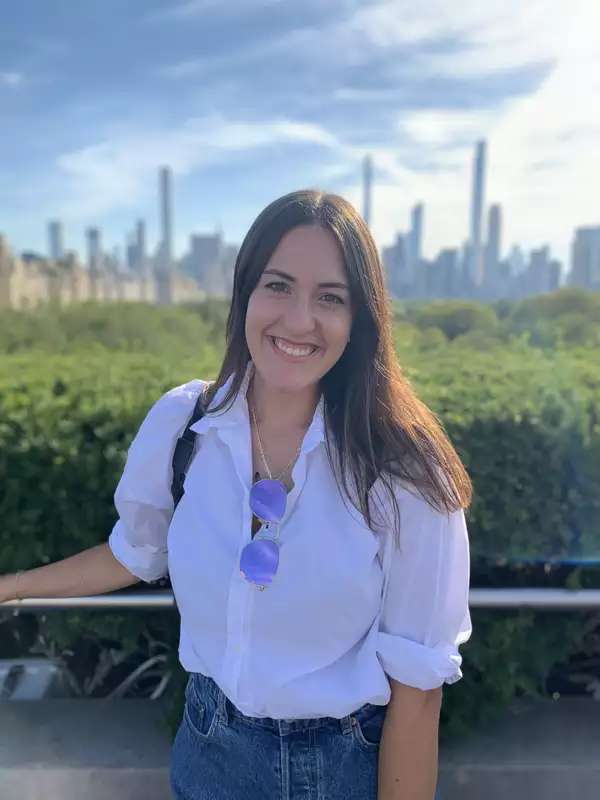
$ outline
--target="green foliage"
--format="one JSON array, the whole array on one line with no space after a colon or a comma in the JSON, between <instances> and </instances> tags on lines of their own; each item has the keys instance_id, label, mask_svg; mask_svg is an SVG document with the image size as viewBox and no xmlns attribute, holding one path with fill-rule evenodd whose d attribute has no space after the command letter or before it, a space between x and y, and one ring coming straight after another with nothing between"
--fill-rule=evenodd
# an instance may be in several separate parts
<instances>
[{"instance_id":1,"label":"green foliage","mask_svg":"<svg viewBox=\"0 0 600 800\"><path fill-rule=\"evenodd\" d=\"M28 312L4 311L0 319L0 353L25 353L34 350L52 354L87 353L100 348L121 352L175 353L179 355L201 354L206 347L211 353L215 352L215 332L222 329L224 322L222 308L218 302L190 304L184 307L155 307L133 302L98 303L89 301L62 307L51 306Z\"/></svg>"},{"instance_id":2,"label":"green foliage","mask_svg":"<svg viewBox=\"0 0 600 800\"><path fill-rule=\"evenodd\" d=\"M515 696L547 697L546 684L554 667L567 661L570 654L582 649L586 627L584 614L566 615L550 611L471 609L473 636L461 648L463 678L449 689L445 688L440 721L440 743L453 741L493 722L500 710L505 709Z\"/></svg>"},{"instance_id":3,"label":"green foliage","mask_svg":"<svg viewBox=\"0 0 600 800\"><path fill-rule=\"evenodd\" d=\"M476 302L459 300L454 301L435 301L423 307L407 313L408 319L421 329L432 327L438 328L444 332L447 338L451 340L462 334L472 331L493 331L498 326L498 319L493 309Z\"/></svg>"},{"instance_id":4,"label":"green foliage","mask_svg":"<svg viewBox=\"0 0 600 800\"><path fill-rule=\"evenodd\" d=\"M519 303L507 318L507 323L515 336L526 330L530 335L530 341L533 346L549 348L559 347L563 343L571 346L582 345L591 347L600 345L600 293L587 291L572 286L553 293L528 298Z\"/></svg>"},{"instance_id":5,"label":"green foliage","mask_svg":"<svg viewBox=\"0 0 600 800\"><path fill-rule=\"evenodd\" d=\"M600 557L600 363L597 357L598 296L563 289L553 295L521 302L501 301L490 307L471 303L394 304L394 341L406 378L443 423L474 483L474 501L467 512L472 554L472 586L494 585L490 564ZM0 573L51 563L107 539L116 518L113 496L131 440L149 407L168 389L193 378L214 378L220 366L228 303L210 300L177 308L160 308L128 303L51 308L31 314L4 312L0 320L0 496ZM444 695L441 734L455 736L489 720L518 693L543 693L549 672L580 647L589 621L582 611L571 614L473 609L473 638L462 647L464 679ZM0 657L35 651L41 640L63 656L81 681L104 650L118 648L124 660L152 654L150 642L163 642L171 675L167 724L174 735L181 713L186 675L177 659L178 629L172 612L69 612L44 616L22 613L16 617L0 612ZM599 584L598 577L578 568L564 580L567 588ZM517 568L503 584L531 585L527 575Z\"/></svg>"}]
</instances>

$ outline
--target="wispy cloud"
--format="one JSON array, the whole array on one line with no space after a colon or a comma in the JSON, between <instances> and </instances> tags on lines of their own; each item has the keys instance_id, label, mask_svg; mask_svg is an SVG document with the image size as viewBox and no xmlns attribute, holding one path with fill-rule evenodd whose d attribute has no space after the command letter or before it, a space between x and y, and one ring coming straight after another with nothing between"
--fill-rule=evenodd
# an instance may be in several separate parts
<instances>
[{"instance_id":1,"label":"wispy cloud","mask_svg":"<svg viewBox=\"0 0 600 800\"><path fill-rule=\"evenodd\" d=\"M172 167L174 174L184 176L204 166L219 164L231 158L231 154L248 152L273 145L311 145L337 151L341 146L340 142L320 126L281 118L255 124L226 119L218 114L202 118L192 118L176 129L135 130L81 149L63 154L57 160L56 191L55 203L61 204L60 213L72 219L79 219L131 206L140 201L154 183L156 168L166 162Z\"/></svg>"},{"instance_id":2,"label":"wispy cloud","mask_svg":"<svg viewBox=\"0 0 600 800\"><path fill-rule=\"evenodd\" d=\"M14 71L0 71L0 86L4 86L8 88L13 89L20 87L24 83L25 79L22 73Z\"/></svg>"},{"instance_id":3,"label":"wispy cloud","mask_svg":"<svg viewBox=\"0 0 600 800\"><path fill-rule=\"evenodd\" d=\"M160 76L171 79L183 79L192 76L198 75L206 65L206 59L193 58L177 62L157 68L156 73Z\"/></svg>"},{"instance_id":4,"label":"wispy cloud","mask_svg":"<svg viewBox=\"0 0 600 800\"><path fill-rule=\"evenodd\" d=\"M188 0L182 3L168 4L163 8L150 13L145 17L145 21L151 23L172 21L177 22L183 22L203 17L212 12L218 12L218 17L229 16L238 16L244 11L278 5L283 0L236 0L236 2L224 3L220 0Z\"/></svg>"}]
</instances>

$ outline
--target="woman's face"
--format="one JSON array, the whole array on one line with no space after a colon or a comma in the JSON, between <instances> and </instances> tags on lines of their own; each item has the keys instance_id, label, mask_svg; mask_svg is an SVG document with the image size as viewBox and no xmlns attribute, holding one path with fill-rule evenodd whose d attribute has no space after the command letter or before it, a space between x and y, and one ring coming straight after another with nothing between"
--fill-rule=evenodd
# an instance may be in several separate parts
<instances>
[{"instance_id":1,"label":"woman's face","mask_svg":"<svg viewBox=\"0 0 600 800\"><path fill-rule=\"evenodd\" d=\"M245 331L248 348L257 371L267 384L282 391L298 391L315 384L329 371L342 355L350 335L352 316L349 287L341 251L332 233L322 227L302 225L284 235L273 253L249 299L246 316Z\"/></svg>"}]
</instances>

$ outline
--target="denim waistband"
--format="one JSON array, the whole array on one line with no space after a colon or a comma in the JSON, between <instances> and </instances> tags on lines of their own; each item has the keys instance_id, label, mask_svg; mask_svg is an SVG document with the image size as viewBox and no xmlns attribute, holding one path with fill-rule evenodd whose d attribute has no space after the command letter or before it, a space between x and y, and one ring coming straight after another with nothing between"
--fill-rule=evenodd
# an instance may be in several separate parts
<instances>
[{"instance_id":1,"label":"denim waistband","mask_svg":"<svg viewBox=\"0 0 600 800\"><path fill-rule=\"evenodd\" d=\"M213 679L198 672L191 672L189 680L194 682L196 689L202 694L206 693L215 700L218 713L226 723L232 717L236 717L253 726L271 729L282 735L296 731L319 728L326 725L337 724L343 733L351 733L353 722L352 717L364 710L375 707L368 703L341 718L336 718L327 716L316 718L279 719L268 717L254 717L246 715L236 707ZM386 707L383 706L375 706L382 709Z\"/></svg>"}]
</instances>

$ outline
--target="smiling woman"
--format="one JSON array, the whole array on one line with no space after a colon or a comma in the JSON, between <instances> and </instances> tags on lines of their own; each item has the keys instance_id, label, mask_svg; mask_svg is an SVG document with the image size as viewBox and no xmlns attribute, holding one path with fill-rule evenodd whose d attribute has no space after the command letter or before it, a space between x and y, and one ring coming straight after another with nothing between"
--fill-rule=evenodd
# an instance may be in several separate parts
<instances>
[{"instance_id":1,"label":"smiling woman","mask_svg":"<svg viewBox=\"0 0 600 800\"><path fill-rule=\"evenodd\" d=\"M344 797L433 800L437 777L437 732L443 685L461 679L459 646L472 634L468 602L470 561L464 510L472 497L469 477L436 417L415 395L393 352L389 302L377 249L363 219L343 197L305 189L280 197L261 212L246 236L236 261L225 358L215 382L177 386L170 396L189 396L188 412L202 396L205 414L189 428L202 439L187 479L186 493L168 534L169 568L182 620L181 664L190 672L187 713L174 742L171 777L174 796L200 799L217 796L293 797L306 775L315 776L312 791L335 799ZM237 575L229 555L240 562Z\"/></svg>"}]
</instances>

